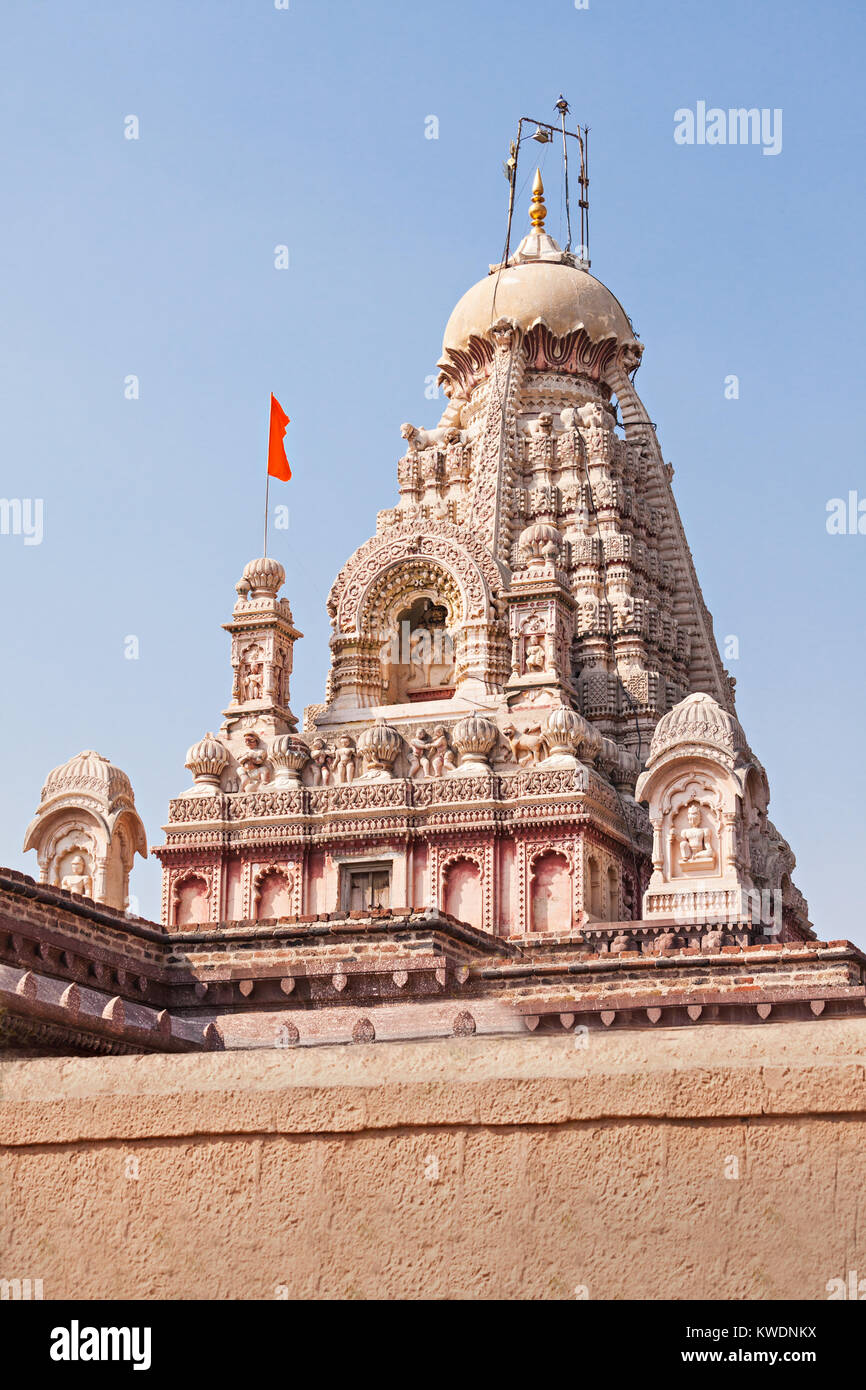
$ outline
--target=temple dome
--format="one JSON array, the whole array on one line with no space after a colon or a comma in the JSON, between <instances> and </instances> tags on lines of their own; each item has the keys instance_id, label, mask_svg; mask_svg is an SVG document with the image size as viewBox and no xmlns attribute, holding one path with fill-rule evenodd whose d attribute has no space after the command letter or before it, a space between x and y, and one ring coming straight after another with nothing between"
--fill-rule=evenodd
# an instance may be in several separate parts
<instances>
[{"instance_id":1,"label":"temple dome","mask_svg":"<svg viewBox=\"0 0 866 1390\"><path fill-rule=\"evenodd\" d=\"M85 750L50 772L43 787L41 799L43 803L58 796L84 792L96 796L110 807L122 799L133 805L133 794L129 779L124 772L95 750Z\"/></svg>"},{"instance_id":2,"label":"temple dome","mask_svg":"<svg viewBox=\"0 0 866 1390\"><path fill-rule=\"evenodd\" d=\"M635 342L635 335L627 315L616 297L586 269L559 257L555 259L527 259L495 271L468 290L456 305L446 326L443 343L443 353L467 348L471 336L488 336L493 323L500 318L513 320L521 330L527 331L537 324L543 324L559 339L582 327L593 342L614 337L619 344Z\"/></svg>"},{"instance_id":3,"label":"temple dome","mask_svg":"<svg viewBox=\"0 0 866 1390\"><path fill-rule=\"evenodd\" d=\"M531 228L510 257L500 266L491 266L489 275L469 289L454 308L445 330L441 365L446 366L453 357L467 349L472 338L490 338L493 325L502 320L511 321L523 334L542 324L559 340L582 329L593 343L612 342L615 350L629 347L629 370L639 362L643 347L636 339L629 317L615 296L588 271L588 263L569 251L564 251L545 229L546 208L540 171L536 170L530 209Z\"/></svg>"},{"instance_id":4,"label":"temple dome","mask_svg":"<svg viewBox=\"0 0 866 1390\"><path fill-rule=\"evenodd\" d=\"M744 731L735 716L726 711L707 693L694 691L661 718L654 731L646 768L652 767L657 760L674 748L682 746L696 747L703 746L720 751L735 759L739 755L749 756L750 752Z\"/></svg>"}]
</instances>

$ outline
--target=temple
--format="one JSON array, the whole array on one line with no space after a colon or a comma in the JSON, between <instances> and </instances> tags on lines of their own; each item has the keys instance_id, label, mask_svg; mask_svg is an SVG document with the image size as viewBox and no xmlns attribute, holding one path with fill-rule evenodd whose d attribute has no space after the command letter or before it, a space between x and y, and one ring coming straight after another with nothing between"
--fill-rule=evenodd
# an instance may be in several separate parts
<instances>
[{"instance_id":1,"label":"temple","mask_svg":"<svg viewBox=\"0 0 866 1390\"><path fill-rule=\"evenodd\" d=\"M126 910L131 860L146 847L127 777L94 751L84 752L50 774L24 846L38 851L40 881L0 870L0 1030L9 1049L156 1051L348 1042L561 1029L815 1017L864 1009L864 956L847 942L818 942L793 879L794 853L769 818L769 781L736 716L734 682L723 667L654 427L633 383L644 350L617 298L547 232L542 178L536 174L524 240L461 298L446 324L439 368L447 405L436 426L402 425L396 504L377 513L375 532L344 564L330 592L331 662L322 702L294 715L290 687L298 632L276 558L251 559L235 589L222 715L216 703L187 755L188 784L170 801L164 842L153 850L163 864L162 923L144 923Z\"/></svg>"}]
</instances>

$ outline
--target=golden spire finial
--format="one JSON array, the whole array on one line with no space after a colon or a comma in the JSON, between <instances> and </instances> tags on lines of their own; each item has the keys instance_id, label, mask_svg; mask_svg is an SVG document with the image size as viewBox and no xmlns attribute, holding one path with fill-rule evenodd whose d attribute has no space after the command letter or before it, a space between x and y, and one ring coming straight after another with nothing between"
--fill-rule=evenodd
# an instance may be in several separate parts
<instances>
[{"instance_id":1,"label":"golden spire finial","mask_svg":"<svg viewBox=\"0 0 866 1390\"><path fill-rule=\"evenodd\" d=\"M543 232L547 210L543 200L544 192L540 171L537 167L532 190L532 200L530 206L530 215L533 231L537 233Z\"/></svg>"}]
</instances>

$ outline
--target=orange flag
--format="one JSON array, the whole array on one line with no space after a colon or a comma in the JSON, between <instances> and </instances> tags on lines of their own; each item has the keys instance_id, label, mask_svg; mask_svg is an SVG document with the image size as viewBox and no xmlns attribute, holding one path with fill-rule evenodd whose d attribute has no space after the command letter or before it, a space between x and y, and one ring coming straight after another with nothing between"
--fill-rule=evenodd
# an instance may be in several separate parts
<instances>
[{"instance_id":1,"label":"orange flag","mask_svg":"<svg viewBox=\"0 0 866 1390\"><path fill-rule=\"evenodd\" d=\"M271 392L270 423L268 453L268 474L284 481L290 480L292 474L285 452L284 439L287 424L291 421L280 405L275 396Z\"/></svg>"}]
</instances>

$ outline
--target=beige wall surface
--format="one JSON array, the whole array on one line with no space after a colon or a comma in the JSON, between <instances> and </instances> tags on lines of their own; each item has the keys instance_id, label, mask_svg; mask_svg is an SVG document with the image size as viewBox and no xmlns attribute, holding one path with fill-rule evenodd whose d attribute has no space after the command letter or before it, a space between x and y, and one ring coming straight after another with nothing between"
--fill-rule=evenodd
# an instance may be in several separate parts
<instances>
[{"instance_id":1,"label":"beige wall surface","mask_svg":"<svg viewBox=\"0 0 866 1390\"><path fill-rule=\"evenodd\" d=\"M198 1055L7 1061L0 1066L0 1279L42 1279L45 1298L191 1298L826 1299L828 1282L866 1276L866 1019L551 1036L359 1045Z\"/></svg>"}]
</instances>

